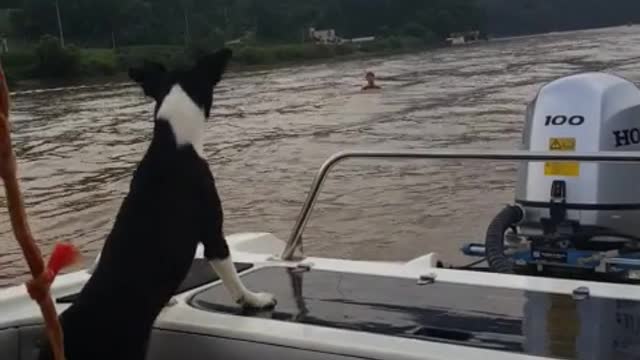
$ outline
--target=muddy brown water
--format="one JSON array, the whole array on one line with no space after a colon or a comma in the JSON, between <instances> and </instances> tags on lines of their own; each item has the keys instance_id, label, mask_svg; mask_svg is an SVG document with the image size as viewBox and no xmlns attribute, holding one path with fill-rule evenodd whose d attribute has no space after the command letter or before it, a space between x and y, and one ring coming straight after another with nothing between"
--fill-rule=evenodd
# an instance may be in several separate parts
<instances>
[{"instance_id":1,"label":"muddy brown water","mask_svg":"<svg viewBox=\"0 0 640 360\"><path fill-rule=\"evenodd\" d=\"M494 41L469 47L450 48L423 53L229 75L221 85L214 99L215 112L207 127L205 152L217 179L226 213L226 232L270 232L287 239L317 169L330 154L345 149L407 149L446 148L515 149L520 143L525 107L542 84L560 76L583 71L608 71L640 82L640 27L622 27ZM150 101L142 97L139 88L122 83L15 92L12 113L19 168L33 230L44 252L48 253L56 241L68 240L81 247L86 265L98 253L126 191L131 174L149 142L152 126ZM305 234L305 252L315 255L370 260L407 260L434 250L456 264L466 260L457 251L463 242L481 240L490 219L513 195L515 163L443 161L355 161L340 165L330 177ZM0 198L0 287L24 281L27 267L11 233L4 194ZM366 69L376 71L384 90L366 94L359 92Z\"/></svg>"}]
</instances>

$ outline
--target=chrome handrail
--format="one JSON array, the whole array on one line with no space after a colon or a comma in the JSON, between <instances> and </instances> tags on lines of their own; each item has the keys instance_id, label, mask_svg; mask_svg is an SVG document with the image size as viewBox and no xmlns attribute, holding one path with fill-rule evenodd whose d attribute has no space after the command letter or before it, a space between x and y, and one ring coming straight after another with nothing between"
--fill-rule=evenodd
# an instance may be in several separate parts
<instances>
[{"instance_id":1,"label":"chrome handrail","mask_svg":"<svg viewBox=\"0 0 640 360\"><path fill-rule=\"evenodd\" d=\"M533 161L537 162L548 161L618 162L628 163L633 162L640 162L640 152L616 152L582 153L540 152L518 151L506 151L464 150L460 151L450 150L427 150L423 151L349 151L337 153L329 158L321 167L314 179L309 193L299 215L286 246L281 256L282 260L289 261L293 259L296 251L301 243L302 236L321 189L327 176L335 165L348 159L362 159L417 160L421 159L438 160L455 159L468 160Z\"/></svg>"}]
</instances>

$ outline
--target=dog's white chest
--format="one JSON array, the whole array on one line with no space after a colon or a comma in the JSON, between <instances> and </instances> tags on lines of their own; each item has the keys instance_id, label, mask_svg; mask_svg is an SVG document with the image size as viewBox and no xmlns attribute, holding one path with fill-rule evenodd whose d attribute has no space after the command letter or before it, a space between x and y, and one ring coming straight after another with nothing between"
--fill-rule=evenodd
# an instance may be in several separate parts
<instances>
[{"instance_id":1,"label":"dog's white chest","mask_svg":"<svg viewBox=\"0 0 640 360\"><path fill-rule=\"evenodd\" d=\"M197 106L180 85L174 85L166 96L157 113L158 118L168 121L175 136L176 142L178 146L192 145L199 156L204 157L203 138L205 119L204 110Z\"/></svg>"}]
</instances>

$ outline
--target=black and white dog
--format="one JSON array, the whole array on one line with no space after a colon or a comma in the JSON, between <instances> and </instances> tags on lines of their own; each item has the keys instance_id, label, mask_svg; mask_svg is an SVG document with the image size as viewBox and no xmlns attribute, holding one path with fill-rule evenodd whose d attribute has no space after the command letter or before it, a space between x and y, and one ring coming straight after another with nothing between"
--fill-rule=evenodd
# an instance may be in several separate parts
<instances>
[{"instance_id":1,"label":"black and white dog","mask_svg":"<svg viewBox=\"0 0 640 360\"><path fill-rule=\"evenodd\" d=\"M259 308L273 307L276 302L272 295L265 293L254 293L245 288L235 270L223 232L223 211L212 173L203 156L202 138L206 120L210 115L213 99L213 89L219 83L232 54L230 50L224 49L216 53L202 57L191 69L178 71L168 71L160 64L146 62L144 67L129 70L130 78L140 84L145 94L155 100L153 138L147 152L134 174L129 193L121 206L113 228L106 241L96 269L72 306L61 315L67 360L110 359L144 360L154 321L189 272L198 244L203 244L207 258L234 300L243 306ZM41 352L41 359L50 358L50 350Z\"/></svg>"}]
</instances>

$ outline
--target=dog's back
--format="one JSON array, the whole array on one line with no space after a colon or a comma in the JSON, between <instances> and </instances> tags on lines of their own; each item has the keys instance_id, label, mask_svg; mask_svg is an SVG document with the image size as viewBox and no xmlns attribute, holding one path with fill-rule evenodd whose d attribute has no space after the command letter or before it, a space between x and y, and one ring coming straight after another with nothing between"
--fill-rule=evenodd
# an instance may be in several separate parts
<instances>
[{"instance_id":1,"label":"dog's back","mask_svg":"<svg viewBox=\"0 0 640 360\"><path fill-rule=\"evenodd\" d=\"M141 69L132 69L129 76L141 85L146 95L156 99L153 139L147 152L134 174L129 193L121 206L113 228L106 241L97 268L75 302L61 317L67 360L106 359L143 360L154 321L189 272L198 243L204 244L204 254L229 290L233 299L244 306L266 307L275 305L275 300L271 294L250 292L241 282L233 264L223 233L223 212L212 174L203 156L202 141L205 121L209 116L213 100L213 89L220 80L231 55L228 49L203 57L191 70L169 72L160 64L148 63ZM42 351L43 359L50 355L50 351Z\"/></svg>"},{"instance_id":2,"label":"dog's back","mask_svg":"<svg viewBox=\"0 0 640 360\"><path fill-rule=\"evenodd\" d=\"M212 198L208 195L215 187L211 173L206 163L200 158L192 147L177 147L171 144L173 136L167 123L158 122L154 131L154 138L146 155L135 172L129 192L121 207L112 230L105 243L98 266L75 302L61 317L69 360L85 359L84 354L91 354L94 360L96 347L104 348L105 359L123 358L144 350L154 320L188 273L198 244L209 227L215 229L217 220L222 221L222 210L217 196L212 200L217 204L209 204ZM217 208L218 216L211 214L210 208Z\"/></svg>"}]
</instances>

